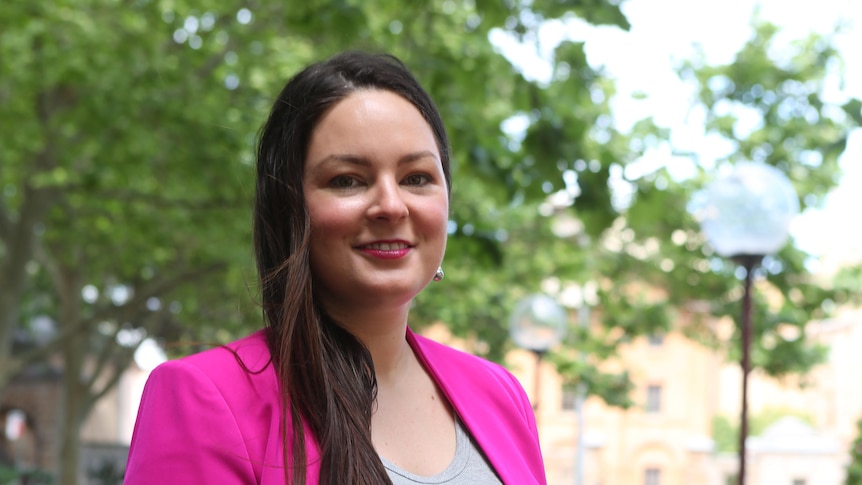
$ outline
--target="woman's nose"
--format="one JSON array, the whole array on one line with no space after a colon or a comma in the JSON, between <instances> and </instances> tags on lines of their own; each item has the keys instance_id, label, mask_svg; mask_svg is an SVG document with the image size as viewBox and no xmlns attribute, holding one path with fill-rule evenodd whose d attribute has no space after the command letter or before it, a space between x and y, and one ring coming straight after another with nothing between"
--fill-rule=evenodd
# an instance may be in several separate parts
<instances>
[{"instance_id":1,"label":"woman's nose","mask_svg":"<svg viewBox=\"0 0 862 485\"><path fill-rule=\"evenodd\" d=\"M378 182L377 186L372 192L372 199L368 213L369 217L375 219L396 220L407 216L409 212L406 204L403 198L400 185L396 182Z\"/></svg>"}]
</instances>

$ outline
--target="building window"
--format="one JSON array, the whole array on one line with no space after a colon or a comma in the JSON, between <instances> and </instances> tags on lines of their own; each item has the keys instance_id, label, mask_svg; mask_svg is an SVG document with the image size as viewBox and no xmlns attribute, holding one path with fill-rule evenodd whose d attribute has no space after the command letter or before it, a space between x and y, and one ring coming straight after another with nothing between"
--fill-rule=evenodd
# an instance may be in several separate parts
<instances>
[{"instance_id":1,"label":"building window","mask_svg":"<svg viewBox=\"0 0 862 485\"><path fill-rule=\"evenodd\" d=\"M660 469L656 468L646 468L644 474L644 485L660 485L660 478L661 476Z\"/></svg>"},{"instance_id":2,"label":"building window","mask_svg":"<svg viewBox=\"0 0 862 485\"><path fill-rule=\"evenodd\" d=\"M659 413L661 410L661 401L662 387L659 385L649 385L647 389L646 412L649 413Z\"/></svg>"},{"instance_id":3,"label":"building window","mask_svg":"<svg viewBox=\"0 0 862 485\"><path fill-rule=\"evenodd\" d=\"M648 336L648 340L649 346L654 347L661 347L664 343L664 338L665 338L664 334L658 333L660 334L652 334Z\"/></svg>"},{"instance_id":4,"label":"building window","mask_svg":"<svg viewBox=\"0 0 862 485\"><path fill-rule=\"evenodd\" d=\"M576 410L577 394L577 386L574 384L565 384L562 389L561 409L565 411L572 411Z\"/></svg>"}]
</instances>

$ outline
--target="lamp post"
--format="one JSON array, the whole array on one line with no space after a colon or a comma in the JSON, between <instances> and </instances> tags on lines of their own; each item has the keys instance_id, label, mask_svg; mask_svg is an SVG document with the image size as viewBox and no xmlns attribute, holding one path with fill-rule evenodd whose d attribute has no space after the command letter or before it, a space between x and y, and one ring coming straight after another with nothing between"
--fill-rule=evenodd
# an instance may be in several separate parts
<instances>
[{"instance_id":1,"label":"lamp post","mask_svg":"<svg viewBox=\"0 0 862 485\"><path fill-rule=\"evenodd\" d=\"M567 307L577 309L577 323L584 330L589 331L591 307L598 304L597 285L594 281L588 281L583 284L574 284L567 286L560 296L561 303ZM576 417L576 439L574 473L574 485L580 485L584 483L585 428L584 405L587 394L587 388L585 382L578 382L575 387L575 396L574 409ZM586 361L587 353L582 349L579 354L580 361Z\"/></svg>"},{"instance_id":2,"label":"lamp post","mask_svg":"<svg viewBox=\"0 0 862 485\"><path fill-rule=\"evenodd\" d=\"M533 406L534 410L538 409L540 386L540 364L545 353L552 347L560 342L565 335L567 324L567 318L566 311L552 297L541 294L534 294L524 298L517 303L510 317L510 336L515 344L534 353L536 360L534 380L534 391Z\"/></svg>"},{"instance_id":3,"label":"lamp post","mask_svg":"<svg viewBox=\"0 0 862 485\"><path fill-rule=\"evenodd\" d=\"M584 434L584 428L585 424L583 407L586 397L587 389L585 383L579 382L576 386L576 395L575 408L577 428L576 441L575 478L574 485L583 485L584 479L584 449L585 445ZM585 328L589 328L590 308L585 301L578 308L578 319L579 325ZM585 352L581 352L581 359L585 361L586 357Z\"/></svg>"},{"instance_id":4,"label":"lamp post","mask_svg":"<svg viewBox=\"0 0 862 485\"><path fill-rule=\"evenodd\" d=\"M747 401L748 376L750 372L751 320L751 288L754 268L762 261L763 257L779 250L787 241L790 223L800 210L797 195L788 178L779 170L766 164L747 162L735 164L732 170L724 174L706 188L702 204L697 213L703 231L709 243L720 256L730 258L745 269L745 277L742 310L742 394L739 441L739 485L745 485L746 463L746 440L748 433Z\"/></svg>"}]
</instances>

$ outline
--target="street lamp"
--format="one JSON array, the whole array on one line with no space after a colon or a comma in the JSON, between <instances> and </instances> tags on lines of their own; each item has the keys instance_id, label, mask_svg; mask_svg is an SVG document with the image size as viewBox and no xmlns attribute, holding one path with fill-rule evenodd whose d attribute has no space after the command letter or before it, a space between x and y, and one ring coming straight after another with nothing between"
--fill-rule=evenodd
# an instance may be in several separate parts
<instances>
[{"instance_id":1,"label":"street lamp","mask_svg":"<svg viewBox=\"0 0 862 485\"><path fill-rule=\"evenodd\" d=\"M594 281L589 281L582 285L576 284L568 286L560 296L561 302L568 307L577 309L577 321L579 326L588 331L590 323L590 307L598 304L597 285ZM574 470L574 485L580 485L584 483L585 426L584 408L587 392L586 383L578 382L575 388L575 396L574 409L576 416L576 452ZM587 360L587 354L582 349L579 356L582 362Z\"/></svg>"},{"instance_id":2,"label":"street lamp","mask_svg":"<svg viewBox=\"0 0 862 485\"><path fill-rule=\"evenodd\" d=\"M745 485L746 441L748 433L747 410L747 390L750 365L751 325L751 290L753 269L761 262L764 256L774 253L783 247L787 240L791 221L800 210L797 195L788 178L778 169L762 163L745 162L737 164L729 171L709 185L703 194L702 204L697 213L703 231L709 243L719 255L733 260L745 269L745 277L742 312L742 395L739 442L739 485Z\"/></svg>"},{"instance_id":3,"label":"street lamp","mask_svg":"<svg viewBox=\"0 0 862 485\"><path fill-rule=\"evenodd\" d=\"M536 360L534 383L534 393L533 406L534 410L538 408L538 400L540 389L540 366L542 358L549 349L560 342L565 335L567 324L567 315L562 306L549 296L541 294L534 294L524 298L517 303L510 317L510 336L515 344L534 353Z\"/></svg>"}]
</instances>

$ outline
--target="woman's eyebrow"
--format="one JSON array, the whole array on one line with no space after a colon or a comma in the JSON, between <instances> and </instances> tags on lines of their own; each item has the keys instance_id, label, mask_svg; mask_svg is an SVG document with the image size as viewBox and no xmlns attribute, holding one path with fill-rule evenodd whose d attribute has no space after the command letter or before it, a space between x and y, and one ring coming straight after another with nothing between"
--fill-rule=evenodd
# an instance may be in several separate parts
<instances>
[{"instance_id":1,"label":"woman's eyebrow","mask_svg":"<svg viewBox=\"0 0 862 485\"><path fill-rule=\"evenodd\" d=\"M363 166L367 166L372 163L368 158L349 154L329 154L318 160L315 164L316 167L322 166L331 162L343 162ZM439 157L430 150L420 150L420 151L409 153L401 157L398 161L399 165L415 162L425 158L432 158L439 161Z\"/></svg>"},{"instance_id":2,"label":"woman's eyebrow","mask_svg":"<svg viewBox=\"0 0 862 485\"><path fill-rule=\"evenodd\" d=\"M398 164L402 164L414 162L420 160L424 158L432 158L438 161L440 157L431 151L427 150L421 150L421 151L410 153L400 158Z\"/></svg>"}]
</instances>

